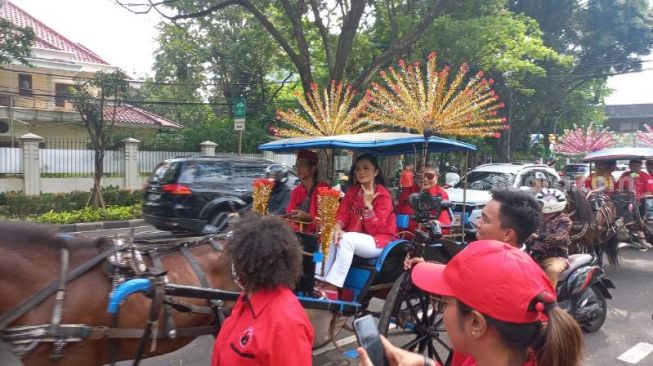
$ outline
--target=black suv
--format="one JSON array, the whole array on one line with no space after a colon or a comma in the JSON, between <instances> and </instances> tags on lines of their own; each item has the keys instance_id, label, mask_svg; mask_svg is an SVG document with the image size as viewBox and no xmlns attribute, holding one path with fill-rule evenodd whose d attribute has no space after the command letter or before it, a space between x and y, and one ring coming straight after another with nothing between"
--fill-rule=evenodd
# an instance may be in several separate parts
<instances>
[{"instance_id":1,"label":"black suv","mask_svg":"<svg viewBox=\"0 0 653 366\"><path fill-rule=\"evenodd\" d=\"M167 160L157 166L145 185L142 210L144 221L160 230L203 232L206 225L214 225L224 218L224 214L243 207L252 201L251 188L253 179L264 177L267 168L278 163L263 159L206 157L186 157ZM301 181L291 172L286 183L292 188Z\"/></svg>"}]
</instances>

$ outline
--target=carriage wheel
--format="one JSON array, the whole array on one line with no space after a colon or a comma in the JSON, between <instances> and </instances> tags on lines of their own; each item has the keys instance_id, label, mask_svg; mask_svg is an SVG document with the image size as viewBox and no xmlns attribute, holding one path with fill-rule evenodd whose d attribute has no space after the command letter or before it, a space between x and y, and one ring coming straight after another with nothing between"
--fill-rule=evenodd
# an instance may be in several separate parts
<instances>
[{"instance_id":1,"label":"carriage wheel","mask_svg":"<svg viewBox=\"0 0 653 366\"><path fill-rule=\"evenodd\" d=\"M379 319L379 332L385 336L391 343L402 346L401 348L422 354L445 366L450 365L453 354L451 347L447 343L449 339L442 339L445 333L440 303L432 303L429 294L412 285L406 272L394 282L393 286L385 300Z\"/></svg>"}]
</instances>

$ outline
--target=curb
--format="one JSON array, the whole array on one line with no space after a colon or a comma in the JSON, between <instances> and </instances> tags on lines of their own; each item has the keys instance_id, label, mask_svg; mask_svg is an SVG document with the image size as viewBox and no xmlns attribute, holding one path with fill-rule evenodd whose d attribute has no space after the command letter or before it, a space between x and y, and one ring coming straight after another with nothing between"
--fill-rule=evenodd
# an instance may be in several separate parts
<instances>
[{"instance_id":1,"label":"curb","mask_svg":"<svg viewBox=\"0 0 653 366\"><path fill-rule=\"evenodd\" d=\"M130 220L109 221L84 223L68 224L56 225L60 232L75 232L96 230L103 229L112 229L133 227L142 226L144 225L144 219L132 219Z\"/></svg>"}]
</instances>

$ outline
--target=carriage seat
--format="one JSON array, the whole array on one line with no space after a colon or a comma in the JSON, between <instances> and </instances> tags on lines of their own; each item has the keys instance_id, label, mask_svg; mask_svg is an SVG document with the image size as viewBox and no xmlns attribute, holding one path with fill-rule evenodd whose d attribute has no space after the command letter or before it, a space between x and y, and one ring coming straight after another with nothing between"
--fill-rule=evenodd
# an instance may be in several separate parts
<instances>
[{"instance_id":1,"label":"carriage seat","mask_svg":"<svg viewBox=\"0 0 653 366\"><path fill-rule=\"evenodd\" d=\"M356 265L373 266L375 265L378 259L378 257L366 258L360 257L356 255L354 255L352 263L352 265Z\"/></svg>"},{"instance_id":2,"label":"carriage seat","mask_svg":"<svg viewBox=\"0 0 653 366\"><path fill-rule=\"evenodd\" d=\"M569 275L571 273L578 268L582 266L592 262L593 258L591 254L574 254L569 256L568 260L569 262L569 268L562 272L559 279L566 279Z\"/></svg>"}]
</instances>

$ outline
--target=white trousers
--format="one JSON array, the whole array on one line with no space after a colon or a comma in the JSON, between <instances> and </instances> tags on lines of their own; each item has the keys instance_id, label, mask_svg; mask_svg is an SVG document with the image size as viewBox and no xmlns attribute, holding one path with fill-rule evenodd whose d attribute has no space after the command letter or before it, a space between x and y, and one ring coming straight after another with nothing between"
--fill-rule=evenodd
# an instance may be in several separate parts
<instances>
[{"instance_id":1,"label":"white trousers","mask_svg":"<svg viewBox=\"0 0 653 366\"><path fill-rule=\"evenodd\" d=\"M367 234L355 232L344 232L338 245L332 244L326 260L326 275L324 278L325 281L338 287L342 287L346 278L348 271L351 266L354 255L364 258L374 258L380 256L384 248L377 248L374 238Z\"/></svg>"}]
</instances>

